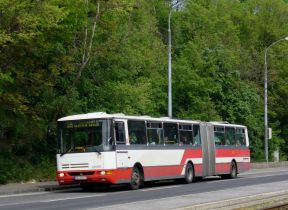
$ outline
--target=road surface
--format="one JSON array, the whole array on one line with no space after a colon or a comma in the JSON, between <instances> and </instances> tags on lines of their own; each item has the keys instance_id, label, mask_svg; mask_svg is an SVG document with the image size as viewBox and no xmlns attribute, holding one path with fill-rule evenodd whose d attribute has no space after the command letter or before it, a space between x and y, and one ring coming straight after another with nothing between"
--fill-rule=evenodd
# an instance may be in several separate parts
<instances>
[{"instance_id":1,"label":"road surface","mask_svg":"<svg viewBox=\"0 0 288 210\"><path fill-rule=\"evenodd\" d=\"M155 183L139 190L133 191L128 190L125 186L115 186L107 188L100 188L96 189L91 192L84 192L79 188L62 191L32 193L9 195L0 195L0 209L11 210L16 209L26 210L55 209L115 209L119 210L124 209L155 209L159 210L174 209L179 209L189 206L195 206L195 207L218 202L224 200L231 200L242 197L247 198L260 194L265 194L288 191L288 168L277 168L275 169L264 169L252 170L243 174L239 174L237 179L222 179L214 177L209 179L199 180L191 184L178 184L174 181Z\"/></svg>"}]
</instances>

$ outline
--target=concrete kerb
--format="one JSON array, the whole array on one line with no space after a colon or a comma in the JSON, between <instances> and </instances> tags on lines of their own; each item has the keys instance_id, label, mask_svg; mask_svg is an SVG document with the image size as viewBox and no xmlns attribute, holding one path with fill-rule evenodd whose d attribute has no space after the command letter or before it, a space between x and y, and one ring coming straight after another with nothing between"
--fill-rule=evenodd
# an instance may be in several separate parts
<instances>
[{"instance_id":1,"label":"concrete kerb","mask_svg":"<svg viewBox=\"0 0 288 210\"><path fill-rule=\"evenodd\" d=\"M21 184L17 184L13 185L13 184L4 185L0 186L0 195L11 195L15 194L32 193L41 192L58 191L71 189L76 188L80 187L79 186L78 184L70 185L59 186L56 182L53 184L50 183L48 184L43 183L39 182L41 183L36 183L35 185L27 183Z\"/></svg>"}]
</instances>

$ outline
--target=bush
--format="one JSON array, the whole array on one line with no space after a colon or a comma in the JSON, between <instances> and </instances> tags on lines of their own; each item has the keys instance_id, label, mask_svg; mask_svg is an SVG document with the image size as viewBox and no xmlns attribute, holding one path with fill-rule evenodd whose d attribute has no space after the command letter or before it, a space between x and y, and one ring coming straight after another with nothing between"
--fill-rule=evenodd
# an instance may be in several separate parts
<instances>
[{"instance_id":1,"label":"bush","mask_svg":"<svg viewBox=\"0 0 288 210\"><path fill-rule=\"evenodd\" d=\"M0 184L5 184L13 182L23 182L33 180L40 181L55 180L56 169L55 162L44 157L39 158L39 162L35 165L31 163L24 159L18 158L13 155L6 154L4 155L0 155Z\"/></svg>"}]
</instances>

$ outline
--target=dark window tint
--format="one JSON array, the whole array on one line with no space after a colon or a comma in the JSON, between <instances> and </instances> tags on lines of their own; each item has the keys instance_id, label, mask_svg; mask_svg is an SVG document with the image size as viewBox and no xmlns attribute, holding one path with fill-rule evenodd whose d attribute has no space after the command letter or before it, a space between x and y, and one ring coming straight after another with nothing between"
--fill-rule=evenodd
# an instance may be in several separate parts
<instances>
[{"instance_id":1,"label":"dark window tint","mask_svg":"<svg viewBox=\"0 0 288 210\"><path fill-rule=\"evenodd\" d=\"M200 126L198 125L193 125L193 134L194 144L195 146L200 145L201 145L201 141L200 130Z\"/></svg>"},{"instance_id":2,"label":"dark window tint","mask_svg":"<svg viewBox=\"0 0 288 210\"><path fill-rule=\"evenodd\" d=\"M246 145L245 134L245 129L243 128L236 128L236 132L235 137L236 145L239 146L244 146Z\"/></svg>"},{"instance_id":3,"label":"dark window tint","mask_svg":"<svg viewBox=\"0 0 288 210\"><path fill-rule=\"evenodd\" d=\"M236 145L235 138L235 128L230 127L226 127L225 130L225 134L226 144L227 146L231 145L235 146L233 145Z\"/></svg>"},{"instance_id":4,"label":"dark window tint","mask_svg":"<svg viewBox=\"0 0 288 210\"><path fill-rule=\"evenodd\" d=\"M128 123L128 128L129 138L130 144L146 144L146 130L145 121L139 121L129 120Z\"/></svg>"},{"instance_id":5,"label":"dark window tint","mask_svg":"<svg viewBox=\"0 0 288 210\"><path fill-rule=\"evenodd\" d=\"M148 143L152 145L159 144L164 144L163 133L162 123L149 123L148 121L147 126L147 137Z\"/></svg>"},{"instance_id":6,"label":"dark window tint","mask_svg":"<svg viewBox=\"0 0 288 210\"><path fill-rule=\"evenodd\" d=\"M225 145L225 138L224 127L216 127L215 125L214 130L214 140L216 145Z\"/></svg>"},{"instance_id":7,"label":"dark window tint","mask_svg":"<svg viewBox=\"0 0 288 210\"><path fill-rule=\"evenodd\" d=\"M116 143L120 144L124 144L126 143L125 140L125 133L124 122L115 122L115 131Z\"/></svg>"},{"instance_id":8,"label":"dark window tint","mask_svg":"<svg viewBox=\"0 0 288 210\"><path fill-rule=\"evenodd\" d=\"M179 130L180 144L191 144L192 146L193 142L193 134L192 125L186 124L180 124L179 126Z\"/></svg>"},{"instance_id":9,"label":"dark window tint","mask_svg":"<svg viewBox=\"0 0 288 210\"><path fill-rule=\"evenodd\" d=\"M163 128L164 126L164 136L165 144L174 144L178 143L178 126L177 124L169 123L164 123Z\"/></svg>"}]
</instances>

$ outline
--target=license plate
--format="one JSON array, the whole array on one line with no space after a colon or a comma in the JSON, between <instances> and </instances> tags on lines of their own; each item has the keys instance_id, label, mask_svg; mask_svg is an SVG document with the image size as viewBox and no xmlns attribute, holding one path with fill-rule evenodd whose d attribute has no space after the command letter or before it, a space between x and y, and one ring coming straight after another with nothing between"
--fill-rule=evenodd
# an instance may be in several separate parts
<instances>
[{"instance_id":1,"label":"license plate","mask_svg":"<svg viewBox=\"0 0 288 210\"><path fill-rule=\"evenodd\" d=\"M87 177L85 176L75 176L74 179L77 180L87 180Z\"/></svg>"}]
</instances>

